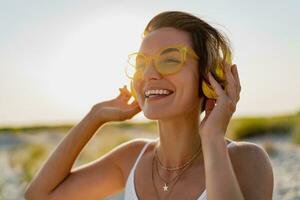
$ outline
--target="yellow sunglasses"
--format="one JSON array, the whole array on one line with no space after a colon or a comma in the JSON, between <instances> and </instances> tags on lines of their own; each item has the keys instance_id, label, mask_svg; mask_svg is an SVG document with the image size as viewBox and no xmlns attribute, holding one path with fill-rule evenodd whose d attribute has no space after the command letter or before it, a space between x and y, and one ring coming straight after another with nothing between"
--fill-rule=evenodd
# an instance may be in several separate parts
<instances>
[{"instance_id":1,"label":"yellow sunglasses","mask_svg":"<svg viewBox=\"0 0 300 200\"><path fill-rule=\"evenodd\" d=\"M199 59L195 52L190 48L184 45L171 45L162 48L158 50L158 53L152 56L146 56L145 54L138 52L128 55L128 61L129 65L127 66L125 71L128 78L138 80L136 79L141 79L144 74L146 68L153 59L154 61L154 66L157 71L158 72L163 75L168 75L176 73L183 67L188 55L197 60Z\"/></svg>"},{"instance_id":2,"label":"yellow sunglasses","mask_svg":"<svg viewBox=\"0 0 300 200\"><path fill-rule=\"evenodd\" d=\"M130 54L128 57L128 61L129 65L126 68L125 72L128 78L131 79L130 83L130 87L131 93L136 101L137 99L136 93L133 87L133 80L141 79L144 73L146 66L154 59L154 67L160 74L164 75L168 75L176 73L181 70L185 62L188 55L197 60L199 59L195 52L190 48L183 45L172 45L160 49L156 55L152 56L147 56L139 52ZM204 80L202 82L202 89L206 97L212 99L216 99L217 95L211 85ZM212 74L215 74L222 82L226 81L224 72L223 68L223 64L220 64L214 69ZM225 59L228 64L232 65L232 56L230 52L229 53ZM224 83L222 85L224 88Z\"/></svg>"}]
</instances>

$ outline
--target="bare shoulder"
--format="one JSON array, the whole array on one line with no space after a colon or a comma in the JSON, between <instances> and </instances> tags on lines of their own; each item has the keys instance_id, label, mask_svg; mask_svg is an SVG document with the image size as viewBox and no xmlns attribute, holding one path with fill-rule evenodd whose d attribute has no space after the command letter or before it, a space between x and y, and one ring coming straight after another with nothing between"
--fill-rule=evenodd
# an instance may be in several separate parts
<instances>
[{"instance_id":1,"label":"bare shoulder","mask_svg":"<svg viewBox=\"0 0 300 200\"><path fill-rule=\"evenodd\" d=\"M138 138L123 143L116 147L111 151L111 154L115 154L113 156L114 163L122 170L124 181L126 181L130 171L134 164L139 154L145 145L154 140L151 140L143 138Z\"/></svg>"},{"instance_id":2,"label":"bare shoulder","mask_svg":"<svg viewBox=\"0 0 300 200\"><path fill-rule=\"evenodd\" d=\"M229 148L229 153L232 164L238 180L244 195L246 199L272 199L273 187L274 181L272 165L271 161L266 151L259 145L254 143L241 141L239 142L234 142L237 144Z\"/></svg>"},{"instance_id":3,"label":"bare shoulder","mask_svg":"<svg viewBox=\"0 0 300 200\"><path fill-rule=\"evenodd\" d=\"M124 188L126 180L124 170L130 166L132 166L134 162L134 156L137 156L142 147L146 144L147 140L139 139L126 142L119 145L104 155L93 161L72 169L70 175L46 198L50 199L103 199L122 190ZM47 199L45 198L38 198L41 199Z\"/></svg>"},{"instance_id":4,"label":"bare shoulder","mask_svg":"<svg viewBox=\"0 0 300 200\"><path fill-rule=\"evenodd\" d=\"M230 157L232 158L234 162L237 162L242 165L243 164L249 165L252 164L252 165L259 164L260 167L266 167L271 166L271 162L267 153L262 146L259 145L254 143L242 141L236 142L238 141L235 141L235 145L231 146L231 148L229 148Z\"/></svg>"}]
</instances>

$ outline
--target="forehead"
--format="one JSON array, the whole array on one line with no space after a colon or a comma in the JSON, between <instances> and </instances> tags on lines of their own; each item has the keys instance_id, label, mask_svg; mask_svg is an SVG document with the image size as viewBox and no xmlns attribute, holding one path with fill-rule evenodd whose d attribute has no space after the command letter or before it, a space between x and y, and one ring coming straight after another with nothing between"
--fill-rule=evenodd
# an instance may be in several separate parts
<instances>
[{"instance_id":1,"label":"forehead","mask_svg":"<svg viewBox=\"0 0 300 200\"><path fill-rule=\"evenodd\" d=\"M187 32L179 30L174 28L164 27L165 28L160 28L156 30L151 32L145 37L144 38L141 44L140 49L139 51L144 53L147 54L153 54L157 52L160 49L166 46L173 45L182 44L192 48L192 42L190 36Z\"/></svg>"}]
</instances>

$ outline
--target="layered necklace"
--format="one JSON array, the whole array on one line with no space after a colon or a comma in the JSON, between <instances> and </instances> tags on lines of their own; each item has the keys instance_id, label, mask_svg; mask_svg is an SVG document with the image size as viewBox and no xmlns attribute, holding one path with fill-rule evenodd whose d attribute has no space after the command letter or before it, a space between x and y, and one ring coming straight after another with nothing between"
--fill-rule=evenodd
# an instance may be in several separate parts
<instances>
[{"instance_id":1,"label":"layered necklace","mask_svg":"<svg viewBox=\"0 0 300 200\"><path fill-rule=\"evenodd\" d=\"M159 178L164 184L165 185L161 188L164 192L168 192L169 193L168 196L169 196L172 190L182 174L192 163L197 157L201 151L201 145L199 145L198 151L186 162L180 166L174 167L165 167L159 159L157 152L157 148L155 148L155 153L152 160L152 180L153 186L156 192L157 198L160 199L159 196L159 192L158 192L154 182L154 176L153 169L154 171L154 166L155 164L156 172ZM169 171L176 171L182 169L175 177L168 181L167 181L161 177L161 176L158 169L158 165L163 169ZM172 186L172 188L168 188Z\"/></svg>"}]
</instances>

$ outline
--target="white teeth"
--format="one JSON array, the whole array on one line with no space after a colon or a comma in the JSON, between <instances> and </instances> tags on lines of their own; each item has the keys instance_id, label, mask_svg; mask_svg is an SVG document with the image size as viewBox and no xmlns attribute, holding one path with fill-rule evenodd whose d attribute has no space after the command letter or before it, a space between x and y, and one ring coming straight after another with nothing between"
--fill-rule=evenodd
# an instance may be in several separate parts
<instances>
[{"instance_id":1,"label":"white teeth","mask_svg":"<svg viewBox=\"0 0 300 200\"><path fill-rule=\"evenodd\" d=\"M171 93L170 91L162 89L157 89L153 90L146 90L145 92L145 96L148 97L151 95L160 94L166 94L167 95Z\"/></svg>"}]
</instances>

